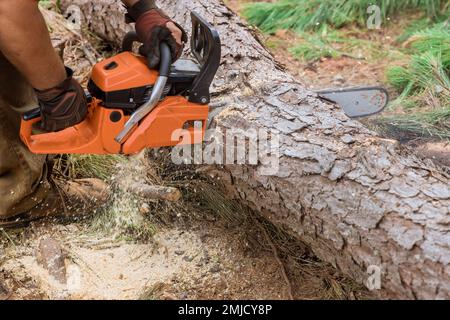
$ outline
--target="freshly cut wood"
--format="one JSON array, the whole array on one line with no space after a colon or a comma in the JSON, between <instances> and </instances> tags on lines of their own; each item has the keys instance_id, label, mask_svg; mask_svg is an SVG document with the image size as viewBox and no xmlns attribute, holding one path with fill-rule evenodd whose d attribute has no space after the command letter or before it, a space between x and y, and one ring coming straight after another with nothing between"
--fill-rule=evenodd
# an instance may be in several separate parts
<instances>
[{"instance_id":1,"label":"freshly cut wood","mask_svg":"<svg viewBox=\"0 0 450 320\"><path fill-rule=\"evenodd\" d=\"M168 201L173 202L180 200L181 196L181 192L176 188L170 187L158 186L150 185L142 183L135 183L129 187L129 191L137 195L146 199L153 200L164 200Z\"/></svg>"},{"instance_id":2,"label":"freshly cut wood","mask_svg":"<svg viewBox=\"0 0 450 320\"><path fill-rule=\"evenodd\" d=\"M227 165L218 167L209 173L218 175L228 192L275 223L288 229L311 248L319 258L331 263L355 280L377 287L379 275L381 290L375 291L381 296L391 298L450 298L450 177L430 162L423 161L395 141L382 139L358 122L348 119L337 106L319 100L315 94L306 90L300 82L283 70L258 40L251 29L219 0L165 0L160 5L173 17L190 30L190 11L195 10L216 26L221 36L223 44L222 64L213 88L215 104L224 106L214 110L213 126L218 133L235 128L244 130L261 129L278 133L280 138L279 170L271 176L263 176L264 160L258 165ZM88 27L106 40L118 45L124 33L132 28L124 23L122 6L116 0L61 0L62 6L77 5L82 9Z\"/></svg>"}]
</instances>

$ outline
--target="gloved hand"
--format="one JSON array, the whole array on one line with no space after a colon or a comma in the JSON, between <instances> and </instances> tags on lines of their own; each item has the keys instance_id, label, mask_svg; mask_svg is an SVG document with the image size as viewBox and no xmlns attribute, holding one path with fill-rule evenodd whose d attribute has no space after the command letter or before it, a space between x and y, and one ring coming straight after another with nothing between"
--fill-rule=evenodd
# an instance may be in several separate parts
<instances>
[{"instance_id":1,"label":"gloved hand","mask_svg":"<svg viewBox=\"0 0 450 320\"><path fill-rule=\"evenodd\" d=\"M181 26L174 22L162 11L157 7L154 0L141 0L131 7L127 8L128 12L128 16L131 20L136 22L136 31L140 40L143 44L141 53L149 57L149 67L153 69L157 68L160 62L160 42L166 42L169 46L172 53L172 61L176 61L181 56L185 42L187 42L187 35Z\"/></svg>"},{"instance_id":2,"label":"gloved hand","mask_svg":"<svg viewBox=\"0 0 450 320\"><path fill-rule=\"evenodd\" d=\"M83 89L79 83L73 78L73 71L66 67L67 77L61 84L46 90L35 90L40 105L42 120L42 129L48 132L56 132L75 125L83 121L88 113L87 100Z\"/></svg>"}]
</instances>

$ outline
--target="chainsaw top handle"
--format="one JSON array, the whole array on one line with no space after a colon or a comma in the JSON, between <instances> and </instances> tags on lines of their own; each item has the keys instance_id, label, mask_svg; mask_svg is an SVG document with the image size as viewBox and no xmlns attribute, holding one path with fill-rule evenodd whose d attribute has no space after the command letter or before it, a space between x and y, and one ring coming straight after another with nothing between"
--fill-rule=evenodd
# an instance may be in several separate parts
<instances>
[{"instance_id":1,"label":"chainsaw top handle","mask_svg":"<svg viewBox=\"0 0 450 320\"><path fill-rule=\"evenodd\" d=\"M160 63L159 74L164 77L168 77L170 73L170 67L172 63L171 50L167 43L163 42L160 45ZM133 31L126 34L123 40L122 45L122 52L130 51L129 52L133 51L133 44L136 42L141 43L138 36L136 32ZM150 57L147 58L150 59Z\"/></svg>"},{"instance_id":2,"label":"chainsaw top handle","mask_svg":"<svg viewBox=\"0 0 450 320\"><path fill-rule=\"evenodd\" d=\"M160 61L159 76L162 77L169 77L171 64L172 64L172 56L171 51L169 46L166 42L162 42L160 45Z\"/></svg>"},{"instance_id":3,"label":"chainsaw top handle","mask_svg":"<svg viewBox=\"0 0 450 320\"><path fill-rule=\"evenodd\" d=\"M190 44L191 52L199 64L200 70L189 91L189 102L201 104L208 104L210 101L210 87L213 81L219 67L221 59L221 42L219 34L216 29L196 12L191 12L192 32ZM134 42L140 42L136 32L130 32L123 38L122 51L132 51ZM162 60L167 54L161 53L161 69L166 66L166 61ZM160 74L166 74L165 70L160 70ZM170 65L169 72L170 74Z\"/></svg>"}]
</instances>

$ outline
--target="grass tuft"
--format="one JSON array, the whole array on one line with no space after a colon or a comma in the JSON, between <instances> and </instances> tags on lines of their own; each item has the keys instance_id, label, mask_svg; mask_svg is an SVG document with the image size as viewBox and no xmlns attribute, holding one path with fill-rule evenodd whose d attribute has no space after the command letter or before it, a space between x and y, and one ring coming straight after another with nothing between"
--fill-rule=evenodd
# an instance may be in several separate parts
<instances>
[{"instance_id":1,"label":"grass tuft","mask_svg":"<svg viewBox=\"0 0 450 320\"><path fill-rule=\"evenodd\" d=\"M426 137L450 141L450 107L444 108L437 111L428 112L424 112L400 116L396 115L397 116L384 117L380 119L380 124L394 127L402 131L412 134L417 137Z\"/></svg>"},{"instance_id":2,"label":"grass tuft","mask_svg":"<svg viewBox=\"0 0 450 320\"><path fill-rule=\"evenodd\" d=\"M369 16L366 9L375 4L380 7L383 20L385 20L391 15L411 9L418 9L426 11L428 17L432 19L437 19L449 11L447 1L443 0L380 0L376 1L370 0L283 0L274 2L259 2L250 4L245 7L243 12L249 22L257 26L265 32L272 33L279 29L289 29L300 32L320 29L324 24L336 28L340 28L352 24L357 24L364 27Z\"/></svg>"},{"instance_id":3,"label":"grass tuft","mask_svg":"<svg viewBox=\"0 0 450 320\"><path fill-rule=\"evenodd\" d=\"M63 155L55 160L55 168L56 172L69 179L90 178L98 178L104 180L109 179L116 169L117 164L125 160L125 157L120 155Z\"/></svg>"},{"instance_id":4,"label":"grass tuft","mask_svg":"<svg viewBox=\"0 0 450 320\"><path fill-rule=\"evenodd\" d=\"M431 124L436 125L437 123L434 119L433 113L442 116L441 123L445 129L448 118L448 113L450 109L450 31L445 24L438 24L432 28L417 32L410 37L405 44L411 50L412 56L406 65L393 67L388 70L387 77L389 82L400 94L399 98L394 102L394 106L398 105L402 105L404 109L419 108L415 111L426 112L419 117L405 121L410 124L416 123L422 118L426 122L423 124Z\"/></svg>"}]
</instances>

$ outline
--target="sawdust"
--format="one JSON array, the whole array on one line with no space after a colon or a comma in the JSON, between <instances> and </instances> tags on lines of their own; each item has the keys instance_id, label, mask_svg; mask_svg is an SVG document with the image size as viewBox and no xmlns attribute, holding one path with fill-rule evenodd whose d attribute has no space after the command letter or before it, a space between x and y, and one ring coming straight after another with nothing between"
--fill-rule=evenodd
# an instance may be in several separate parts
<instances>
[{"instance_id":1,"label":"sawdust","mask_svg":"<svg viewBox=\"0 0 450 320\"><path fill-rule=\"evenodd\" d=\"M129 243L111 242L110 246L92 247L92 243L98 241L98 236L92 235L87 237L81 228L78 235L73 233L73 228L60 228L56 225L46 225L41 228L37 226L38 231L31 240L14 248L10 258L1 267L3 273L9 275L11 281L7 282L5 286L11 291L10 299L23 299L39 296L49 299L107 299L176 298L183 299L206 298L255 298L278 299L285 298L283 291L283 284L278 274L276 263L271 259L270 255L243 256L242 252L234 251L236 243L233 239L213 227L188 230L172 229L160 230L150 243ZM57 281L43 268L37 262L34 250L38 245L39 239L44 236L41 231L48 235L49 228L54 238L61 242L66 254L67 286ZM160 292L158 296L145 297L145 291L164 283L167 292ZM84 240L70 241L80 237ZM265 274L260 273L262 266Z\"/></svg>"},{"instance_id":2,"label":"sawdust","mask_svg":"<svg viewBox=\"0 0 450 320\"><path fill-rule=\"evenodd\" d=\"M168 282L175 274L193 274L193 265L186 263L181 255L177 255L174 251L181 251L188 255L198 256L197 248L201 247L200 239L194 234L184 233L177 230L168 230L154 237L158 247L153 243L149 244L125 244L115 247L97 250L79 246L69 248L67 261L68 285L62 286L51 277L48 272L38 265L34 256L23 256L17 260L32 278L37 279L46 295L51 299L65 298L70 299L135 299L139 297L145 287L160 282Z\"/></svg>"}]
</instances>

